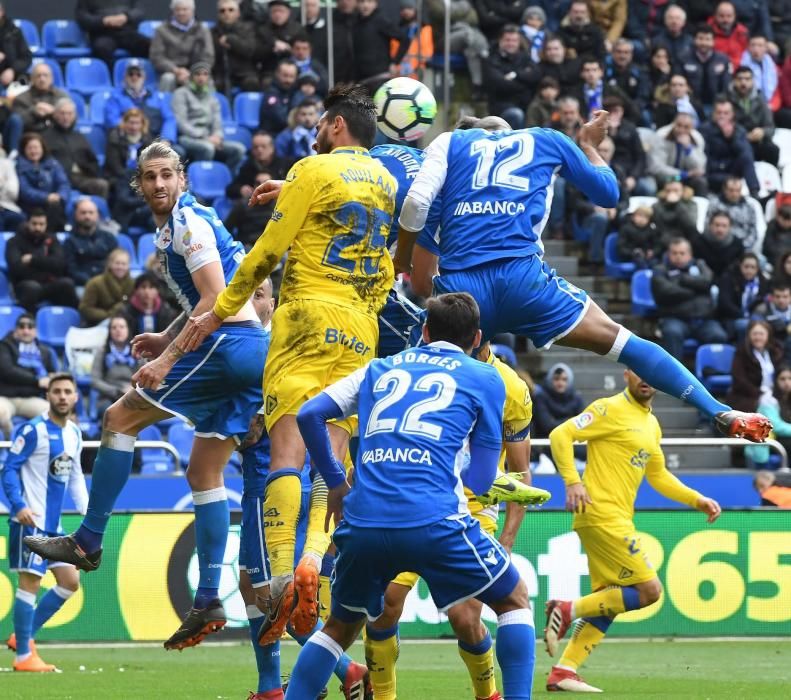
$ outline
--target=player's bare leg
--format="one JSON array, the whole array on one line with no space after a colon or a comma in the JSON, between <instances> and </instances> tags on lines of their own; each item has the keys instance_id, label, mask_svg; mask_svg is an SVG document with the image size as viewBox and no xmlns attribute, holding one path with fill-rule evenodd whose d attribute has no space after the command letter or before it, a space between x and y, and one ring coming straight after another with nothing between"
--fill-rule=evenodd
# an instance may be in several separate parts
<instances>
[{"instance_id":1,"label":"player's bare leg","mask_svg":"<svg viewBox=\"0 0 791 700\"><path fill-rule=\"evenodd\" d=\"M447 610L448 619L459 642L459 653L470 675L476 700L501 700L501 696L496 688L492 639L488 629L481 623L482 603L476 599L470 599Z\"/></svg>"},{"instance_id":2,"label":"player's bare leg","mask_svg":"<svg viewBox=\"0 0 791 700\"><path fill-rule=\"evenodd\" d=\"M656 344L638 337L613 320L593 301L589 299L589 305L583 317L577 325L556 343L560 345L591 351L626 365L653 387L693 405L711 420L720 432L729 437L743 438L756 442L764 442L772 428L770 421L760 414L735 411L715 399L700 382L682 363Z\"/></svg>"},{"instance_id":3,"label":"player's bare leg","mask_svg":"<svg viewBox=\"0 0 791 700\"><path fill-rule=\"evenodd\" d=\"M235 440L196 436L192 448L187 474L187 479L192 491L195 514L196 544L199 562L200 579L193 606L187 613L181 626L164 644L166 650L189 648L198 644L209 634L220 631L226 623L226 615L218 597L218 592L229 525L229 512L223 477L223 471L235 447Z\"/></svg>"}]
</instances>

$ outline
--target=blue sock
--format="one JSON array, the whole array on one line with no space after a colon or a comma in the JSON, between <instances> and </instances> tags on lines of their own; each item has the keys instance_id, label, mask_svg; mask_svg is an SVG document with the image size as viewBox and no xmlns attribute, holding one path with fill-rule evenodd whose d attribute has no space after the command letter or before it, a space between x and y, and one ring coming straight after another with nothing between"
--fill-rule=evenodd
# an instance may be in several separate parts
<instances>
[{"instance_id":1,"label":"blue sock","mask_svg":"<svg viewBox=\"0 0 791 700\"><path fill-rule=\"evenodd\" d=\"M340 645L321 631L316 631L302 649L293 668L286 695L286 700L312 700L317 697L326 686L332 675L334 668L343 652Z\"/></svg>"},{"instance_id":2,"label":"blue sock","mask_svg":"<svg viewBox=\"0 0 791 700\"><path fill-rule=\"evenodd\" d=\"M495 649L503 680L503 697L509 700L527 700L531 698L535 660L535 633L531 609L521 609L502 614L498 618L498 624Z\"/></svg>"},{"instance_id":3,"label":"blue sock","mask_svg":"<svg viewBox=\"0 0 791 700\"><path fill-rule=\"evenodd\" d=\"M280 653L279 640L267 646L261 646L258 642L259 631L264 619L264 614L254 605L246 605L250 635L255 656L258 673L258 683L257 692L261 693L281 688L280 663Z\"/></svg>"},{"instance_id":4,"label":"blue sock","mask_svg":"<svg viewBox=\"0 0 791 700\"><path fill-rule=\"evenodd\" d=\"M199 586L195 596L194 607L200 609L206 607L213 599L217 598L230 521L229 507L224 486L210 490L192 493L195 513L195 535L199 566Z\"/></svg>"},{"instance_id":5,"label":"blue sock","mask_svg":"<svg viewBox=\"0 0 791 700\"><path fill-rule=\"evenodd\" d=\"M334 554L325 553L322 559L322 563L320 571L320 576L330 577L334 568L335 558Z\"/></svg>"},{"instance_id":6,"label":"blue sock","mask_svg":"<svg viewBox=\"0 0 791 700\"><path fill-rule=\"evenodd\" d=\"M36 607L32 627L31 636L34 637L38 631L54 614L58 612L63 605L71 596L74 592L56 585L47 592L41 599Z\"/></svg>"},{"instance_id":7,"label":"blue sock","mask_svg":"<svg viewBox=\"0 0 791 700\"><path fill-rule=\"evenodd\" d=\"M621 588L625 610L630 611L635 610L640 608L640 599L639 592L634 586L626 586Z\"/></svg>"},{"instance_id":8,"label":"blue sock","mask_svg":"<svg viewBox=\"0 0 791 700\"><path fill-rule=\"evenodd\" d=\"M128 480L132 468L135 437L111 432L102 432L102 445L99 449L93 467L89 500L87 512L80 527L75 534L76 541L88 554L99 549L111 514L116 501Z\"/></svg>"},{"instance_id":9,"label":"blue sock","mask_svg":"<svg viewBox=\"0 0 791 700\"><path fill-rule=\"evenodd\" d=\"M336 676L341 682L345 682L347 672L352 660L344 651L341 655L333 671ZM318 619L313 629L307 635L297 635L290 624L286 627L289 634L300 646L304 647L312 635L323 628L323 622Z\"/></svg>"},{"instance_id":10,"label":"blue sock","mask_svg":"<svg viewBox=\"0 0 791 700\"><path fill-rule=\"evenodd\" d=\"M27 591L17 589L15 598L14 611L14 631L16 638L17 649L16 652L17 657L22 657L30 654L30 641L32 637L32 629L35 610L36 595Z\"/></svg>"},{"instance_id":11,"label":"blue sock","mask_svg":"<svg viewBox=\"0 0 791 700\"><path fill-rule=\"evenodd\" d=\"M649 384L658 390L682 400L692 405L709 418L713 418L717 413L730 410L728 406L720 402L711 395L697 378L678 360L669 354L657 344L643 339L631 333L625 343L621 347L621 332L614 347L608 356L627 366Z\"/></svg>"}]
</instances>

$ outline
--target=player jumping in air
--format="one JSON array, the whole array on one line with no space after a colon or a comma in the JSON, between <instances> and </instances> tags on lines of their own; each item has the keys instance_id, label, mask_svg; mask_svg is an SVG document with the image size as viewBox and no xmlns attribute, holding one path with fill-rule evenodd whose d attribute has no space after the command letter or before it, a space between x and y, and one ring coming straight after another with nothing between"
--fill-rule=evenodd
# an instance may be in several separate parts
<instances>
[{"instance_id":1,"label":"player jumping in air","mask_svg":"<svg viewBox=\"0 0 791 700\"><path fill-rule=\"evenodd\" d=\"M36 633L79 588L79 574L73 565L42 559L23 545L23 536L37 534L55 535L62 532L60 518L67 486L78 510L84 513L87 506L88 496L80 463L82 439L79 427L69 419L79 397L74 379L70 374L55 374L50 378L47 389L48 411L22 425L17 429L2 472L2 486L10 505L8 569L18 573L18 581L13 614L14 632L6 643L17 654L13 665L14 671L37 672L56 671L55 666L44 662L38 654L33 639ZM57 583L35 604L41 581L49 567ZM29 317L21 317L20 322L33 323Z\"/></svg>"},{"instance_id":2,"label":"player jumping in air","mask_svg":"<svg viewBox=\"0 0 791 700\"><path fill-rule=\"evenodd\" d=\"M297 635L311 632L317 619L319 571L330 539L323 526L326 509L326 487L320 479L315 481L304 554L295 571L293 564L296 527L301 499L300 473L307 452L296 422L296 414L302 404L330 384L350 374L375 356L378 338L377 317L393 284L393 264L385 245L393 214L396 182L368 152L376 134L376 114L372 101L360 86L336 85L325 100L326 110L319 123L316 147L319 154L299 161L288 174L269 224L213 308L189 320L186 349L193 348L243 305L261 281L268 276L288 250L289 256L284 272L265 371L265 420L271 443L271 465L266 487L264 529L272 570L267 619L262 626L261 641L266 644L279 638L290 619ZM341 461L347 452L352 423L341 420L330 427L335 454Z\"/></svg>"},{"instance_id":3,"label":"player jumping in air","mask_svg":"<svg viewBox=\"0 0 791 700\"><path fill-rule=\"evenodd\" d=\"M432 280L434 293L468 291L480 305L484 339L504 331L527 335L538 348L546 348L554 343L592 351L626 365L659 389L689 403L709 417L723 434L763 442L772 426L764 416L739 412L716 400L681 363L656 344L636 336L606 315L584 292L557 275L543 260L541 236L551 208L553 179L557 173L570 181L599 206L614 207L618 199L618 184L614 174L595 149L606 134L608 114L600 110L579 132L579 147L558 130L535 128L513 131L498 117L467 121L466 128L439 135L426 150L426 159L408 194L401 212L396 271L410 270L413 246L431 235L423 229L434 199L441 195L440 225L434 241L439 250L439 275Z\"/></svg>"},{"instance_id":4,"label":"player jumping in air","mask_svg":"<svg viewBox=\"0 0 791 700\"><path fill-rule=\"evenodd\" d=\"M234 315L227 315L224 324L191 351L186 350L184 322L189 314L210 310L245 255L241 243L235 242L213 210L199 204L187 190L183 167L177 154L167 142L156 141L140 153L135 179L137 188L152 211L157 227L156 248L168 283L185 312L163 333L145 333L132 340L134 354L152 359L132 377L136 385L104 413L101 443L94 465L87 514L77 532L64 537L26 536L25 544L45 559L68 562L89 572L100 565L102 540L114 505L130 475L136 436L143 428L175 415L195 425L196 432L187 473L194 501L196 544L200 575L193 605L180 628L165 643L166 649L180 649L200 643L207 633L219 630L227 621L218 593L229 525L229 510L222 473L236 443L234 438L246 435L250 419L261 404L264 331L250 303L246 299Z\"/></svg>"},{"instance_id":5,"label":"player jumping in air","mask_svg":"<svg viewBox=\"0 0 791 700\"><path fill-rule=\"evenodd\" d=\"M332 589L332 610L324 629L312 636L298 657L286 696L290 700L312 700L323 687L339 655L354 641L367 619L374 620L384 612L384 594L391 580L403 571L415 571L426 580L436 605L442 610L472 598L485 602L498 613L497 654L503 676L504 696L510 700L529 698L531 693L535 640L527 589L504 548L470 517L462 484L478 494L485 492L496 476L502 441L502 408L506 391L497 370L488 364L472 360L469 355L480 342L478 306L468 294L448 294L429 301L424 337L428 345L374 361L327 389L301 408L298 423L315 463L330 488L327 515L338 523L333 538L338 550ZM360 419L360 443L352 491L343 468L334 457L325 422L357 413ZM469 438L470 466L463 471L458 456Z\"/></svg>"},{"instance_id":6,"label":"player jumping in air","mask_svg":"<svg viewBox=\"0 0 791 700\"><path fill-rule=\"evenodd\" d=\"M717 502L687 487L666 469L661 443L661 428L650 408L656 391L632 371L624 372L627 387L621 394L593 402L584 412L558 426L550 435L552 457L566 484L566 509L575 513L573 526L587 554L592 593L574 601L550 600L547 604L546 648L550 656L555 656L560 643L574 619L578 620L576 629L558 664L553 667L547 682L549 691L602 692L583 682L576 671L603 638L614 618L624 612L648 606L659 600L663 587L645 552L633 522L635 498L643 477L665 497L704 512L712 524L722 512ZM574 442L586 442L588 447L587 465L581 481L575 466L573 447Z\"/></svg>"}]
</instances>

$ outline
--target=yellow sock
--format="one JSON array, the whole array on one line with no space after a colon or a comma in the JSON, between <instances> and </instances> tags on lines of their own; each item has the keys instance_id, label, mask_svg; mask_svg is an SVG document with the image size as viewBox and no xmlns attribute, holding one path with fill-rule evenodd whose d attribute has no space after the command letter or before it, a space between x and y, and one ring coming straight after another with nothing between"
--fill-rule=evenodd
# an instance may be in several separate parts
<instances>
[{"instance_id":1,"label":"yellow sock","mask_svg":"<svg viewBox=\"0 0 791 700\"><path fill-rule=\"evenodd\" d=\"M612 618L623 612L639 608L639 592L633 587L628 586L624 587L609 587L580 598L573 602L573 618L602 617Z\"/></svg>"},{"instance_id":2,"label":"yellow sock","mask_svg":"<svg viewBox=\"0 0 791 700\"><path fill-rule=\"evenodd\" d=\"M564 651L558 665L562 667L571 669L576 671L585 661L599 643L603 639L612 620L605 617L582 619L578 621L571 639Z\"/></svg>"},{"instance_id":3,"label":"yellow sock","mask_svg":"<svg viewBox=\"0 0 791 700\"><path fill-rule=\"evenodd\" d=\"M294 555L297 523L300 510L302 497L300 471L296 469L288 468L280 471L284 474L266 484L264 506L264 529L267 551L269 555L272 577L292 573L294 569Z\"/></svg>"},{"instance_id":4,"label":"yellow sock","mask_svg":"<svg viewBox=\"0 0 791 700\"><path fill-rule=\"evenodd\" d=\"M490 698L496 691L496 686L494 668L494 658L491 635L487 632L486 637L479 644L472 646L459 642L458 650L460 656L468 670L476 698Z\"/></svg>"},{"instance_id":5,"label":"yellow sock","mask_svg":"<svg viewBox=\"0 0 791 700\"><path fill-rule=\"evenodd\" d=\"M367 626L365 631L364 642L366 661L376 700L396 700L396 677L395 668L399 653L398 626L393 627L387 630L375 630Z\"/></svg>"},{"instance_id":6,"label":"yellow sock","mask_svg":"<svg viewBox=\"0 0 791 700\"><path fill-rule=\"evenodd\" d=\"M327 510L327 487L322 477L317 475L312 484L307 528L305 542L303 550L303 556L310 554L315 556L320 561L329 547L334 524L331 523L330 532L325 532L325 522Z\"/></svg>"},{"instance_id":7,"label":"yellow sock","mask_svg":"<svg viewBox=\"0 0 791 700\"><path fill-rule=\"evenodd\" d=\"M321 575L319 578L319 618L324 624L329 616L331 603L330 584L330 577Z\"/></svg>"}]
</instances>

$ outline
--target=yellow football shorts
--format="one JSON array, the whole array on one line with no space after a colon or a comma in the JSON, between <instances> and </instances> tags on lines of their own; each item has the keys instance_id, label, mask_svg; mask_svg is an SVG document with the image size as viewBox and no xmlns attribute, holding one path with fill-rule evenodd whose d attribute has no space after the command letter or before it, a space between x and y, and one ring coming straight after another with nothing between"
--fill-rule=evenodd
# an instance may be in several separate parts
<instances>
[{"instance_id":1,"label":"yellow football shorts","mask_svg":"<svg viewBox=\"0 0 791 700\"><path fill-rule=\"evenodd\" d=\"M304 402L317 395L325 388L351 374L375 357L378 340L378 324L376 318L343 306L311 300L297 300L280 305L273 314L271 339L264 375L264 411L267 431L284 415L295 415ZM349 419L335 422L352 435L354 425Z\"/></svg>"},{"instance_id":2,"label":"yellow football shorts","mask_svg":"<svg viewBox=\"0 0 791 700\"><path fill-rule=\"evenodd\" d=\"M401 572L392 582L412 589L417 583L420 577L419 574L412 572ZM479 521L482 529L490 535L494 535L497 529L498 525L497 521L485 515L473 514L472 517Z\"/></svg>"},{"instance_id":3,"label":"yellow football shorts","mask_svg":"<svg viewBox=\"0 0 791 700\"><path fill-rule=\"evenodd\" d=\"M606 526L584 526L576 529L588 559L588 564L592 590L596 591L608 586L625 586L642 583L656 578L657 574L644 551L638 534L632 525L620 525L615 524Z\"/></svg>"}]
</instances>

